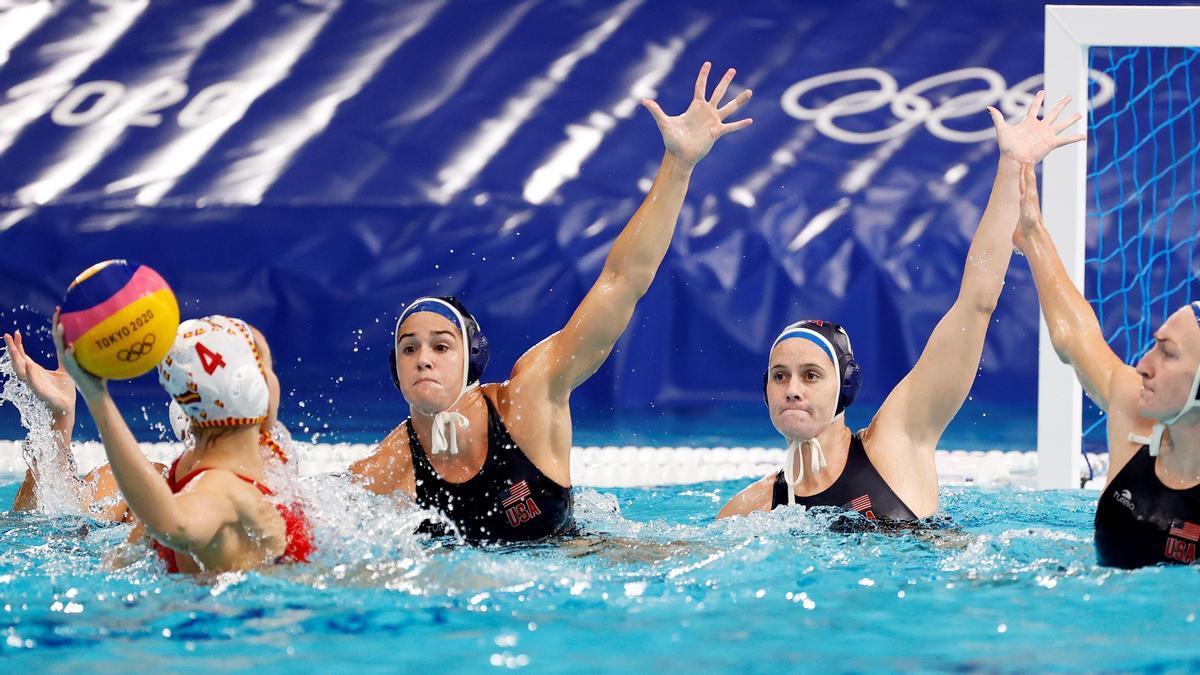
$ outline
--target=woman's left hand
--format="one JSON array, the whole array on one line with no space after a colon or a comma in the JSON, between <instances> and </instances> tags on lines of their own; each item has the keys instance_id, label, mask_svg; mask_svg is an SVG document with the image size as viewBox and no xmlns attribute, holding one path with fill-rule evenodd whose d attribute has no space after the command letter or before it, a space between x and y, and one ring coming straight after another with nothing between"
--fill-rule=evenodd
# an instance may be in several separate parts
<instances>
[{"instance_id":1,"label":"woman's left hand","mask_svg":"<svg viewBox=\"0 0 1200 675\"><path fill-rule=\"evenodd\" d=\"M730 68L715 88L711 97L706 99L707 79L712 64L706 61L699 72L695 85L694 97L686 111L676 116L667 116L656 102L650 99L643 99L642 103L652 115L661 133L667 150L679 160L689 166L693 166L706 156L717 139L727 134L744 128L753 122L750 118L731 123L724 123L725 119L734 113L751 98L752 92L747 89L725 105L719 106L735 73L734 69Z\"/></svg>"},{"instance_id":2,"label":"woman's left hand","mask_svg":"<svg viewBox=\"0 0 1200 675\"><path fill-rule=\"evenodd\" d=\"M76 386L86 401L107 395L106 380L97 377L84 370L75 359L73 346L65 344L64 330L59 320L60 309L56 308L52 321L52 334L59 362L63 366L74 381Z\"/></svg>"}]
</instances>

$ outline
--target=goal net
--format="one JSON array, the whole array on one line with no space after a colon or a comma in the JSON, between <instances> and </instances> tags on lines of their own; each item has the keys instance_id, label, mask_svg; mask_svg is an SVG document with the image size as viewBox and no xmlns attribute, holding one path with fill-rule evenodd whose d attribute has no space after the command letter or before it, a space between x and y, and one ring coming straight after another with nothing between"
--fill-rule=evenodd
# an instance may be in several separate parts
<instances>
[{"instance_id":1,"label":"goal net","mask_svg":"<svg viewBox=\"0 0 1200 675\"><path fill-rule=\"evenodd\" d=\"M1086 103L1087 142L1055 152L1045 161L1044 182L1046 221L1072 278L1098 314L1105 339L1119 357L1133 365L1153 343L1153 331L1174 311L1200 294L1200 256L1196 255L1200 194L1197 172L1200 148L1200 8L1050 6L1046 8L1046 77L1048 101L1067 93ZM1084 398L1071 370L1057 361L1043 324L1040 346L1038 426L1039 486L1046 488L1077 487L1094 472L1085 454L1106 452L1104 414Z\"/></svg>"}]
</instances>

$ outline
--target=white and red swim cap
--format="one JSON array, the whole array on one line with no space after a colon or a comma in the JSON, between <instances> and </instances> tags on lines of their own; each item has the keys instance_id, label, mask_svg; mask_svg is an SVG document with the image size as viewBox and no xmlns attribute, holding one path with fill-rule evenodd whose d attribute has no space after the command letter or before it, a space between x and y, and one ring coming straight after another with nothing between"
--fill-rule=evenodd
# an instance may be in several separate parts
<instances>
[{"instance_id":1,"label":"white and red swim cap","mask_svg":"<svg viewBox=\"0 0 1200 675\"><path fill-rule=\"evenodd\" d=\"M231 426L262 423L268 412L269 390L261 358L249 326L242 320L216 315L182 322L178 328L175 341L168 354L158 366L160 383L191 421L193 428Z\"/></svg>"}]
</instances>

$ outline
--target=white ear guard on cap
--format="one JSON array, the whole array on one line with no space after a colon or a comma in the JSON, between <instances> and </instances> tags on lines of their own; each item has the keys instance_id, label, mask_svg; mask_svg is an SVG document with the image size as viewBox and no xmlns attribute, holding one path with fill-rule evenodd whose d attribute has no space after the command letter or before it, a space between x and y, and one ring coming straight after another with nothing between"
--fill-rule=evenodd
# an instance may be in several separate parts
<instances>
[{"instance_id":1,"label":"white ear guard on cap","mask_svg":"<svg viewBox=\"0 0 1200 675\"><path fill-rule=\"evenodd\" d=\"M269 392L261 359L248 325L237 319L215 315L206 318L186 321L180 324L172 348L158 367L160 383L190 421L191 429L261 423L265 418L268 410Z\"/></svg>"},{"instance_id":2,"label":"white ear guard on cap","mask_svg":"<svg viewBox=\"0 0 1200 675\"><path fill-rule=\"evenodd\" d=\"M187 444L192 440L191 433L191 420L174 399L172 398L168 405L168 416L172 431L176 439Z\"/></svg>"}]
</instances>

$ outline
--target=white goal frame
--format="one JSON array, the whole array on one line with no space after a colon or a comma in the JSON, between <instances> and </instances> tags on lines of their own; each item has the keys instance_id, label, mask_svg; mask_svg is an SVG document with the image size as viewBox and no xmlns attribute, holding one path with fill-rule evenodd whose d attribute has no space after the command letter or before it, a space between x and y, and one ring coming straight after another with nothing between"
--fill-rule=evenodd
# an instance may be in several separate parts
<instances>
[{"instance_id":1,"label":"white goal frame","mask_svg":"<svg viewBox=\"0 0 1200 675\"><path fill-rule=\"evenodd\" d=\"M1044 74L1048 102L1069 94L1073 98L1072 108L1087 115L1088 89L1088 49L1093 46L1200 47L1200 7L1073 6L1049 5L1045 9ZM1039 319L1038 404L1037 444L1039 489L1079 488L1082 471L1082 392L1071 368L1060 362L1050 342L1044 317ZM1085 253L1086 146L1079 142L1053 152L1044 160L1042 202L1046 224L1072 281L1082 291Z\"/></svg>"}]
</instances>

